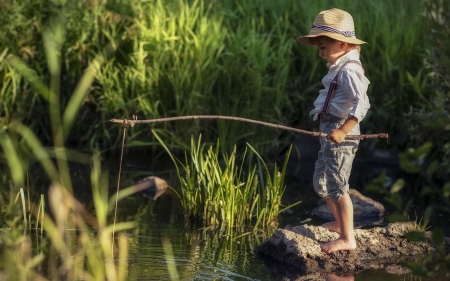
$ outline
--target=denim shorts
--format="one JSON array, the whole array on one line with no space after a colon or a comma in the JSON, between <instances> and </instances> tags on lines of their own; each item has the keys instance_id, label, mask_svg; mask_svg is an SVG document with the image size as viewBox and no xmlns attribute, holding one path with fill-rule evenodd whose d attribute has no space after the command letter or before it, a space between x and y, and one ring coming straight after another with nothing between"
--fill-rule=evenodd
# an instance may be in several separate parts
<instances>
[{"instance_id":1,"label":"denim shorts","mask_svg":"<svg viewBox=\"0 0 450 281\"><path fill-rule=\"evenodd\" d=\"M315 168L313 180L314 188L318 195L321 197L329 198L332 202L337 203L342 196L349 192L349 179L351 172L353 161L359 145L359 140L345 140L339 144L337 144L322 137L320 137L321 148L318 154L318 159L315 164ZM328 135L332 129L340 128L345 121L346 120L329 114L321 118L320 131ZM348 135L359 135L360 131L359 122Z\"/></svg>"}]
</instances>

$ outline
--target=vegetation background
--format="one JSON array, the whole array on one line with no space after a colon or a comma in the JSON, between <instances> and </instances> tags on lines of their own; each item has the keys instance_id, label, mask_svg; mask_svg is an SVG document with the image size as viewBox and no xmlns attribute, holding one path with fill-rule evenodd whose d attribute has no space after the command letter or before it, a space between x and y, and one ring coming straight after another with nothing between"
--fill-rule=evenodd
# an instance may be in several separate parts
<instances>
[{"instance_id":1,"label":"vegetation background","mask_svg":"<svg viewBox=\"0 0 450 281\"><path fill-rule=\"evenodd\" d=\"M50 126L45 101L24 75L9 65L7 59L10 54L18 55L35 71L34 75L47 83L50 79L41 33L46 24L56 18L62 19L64 26L64 40L61 44L61 103L66 105L80 77L99 52L111 44L115 49L95 77L94 84L81 101L82 105L66 143L71 147L82 149L98 148L102 150L109 150L120 145L121 127L108 122L111 118L131 119L134 114L140 119L206 114L236 116L313 130L317 127L308 115L327 67L315 49L302 46L295 40L298 36L309 32L310 26L318 12L328 7L339 7L353 14L358 37L370 43L363 46L362 59L367 75L371 81L369 92L372 108L364 123L364 133L388 132L391 137L389 144L395 146L411 145L411 111L416 108L423 108L425 101L432 101L435 95L428 75L433 71L426 63L433 55L429 37L431 30L424 24L424 1L338 1L246 0L238 1L124 0L38 1L1 1L0 78L3 82L0 90L1 122L4 126L12 120L19 120L32 127L44 143L51 143ZM127 146L142 146L141 151L156 143L150 132L154 129L171 140L170 147L188 147L190 135L205 132L206 141L220 139L224 151L231 151L234 144L249 142L261 151L275 151L290 141L281 132L255 125L225 121L184 121L132 128Z\"/></svg>"}]
</instances>

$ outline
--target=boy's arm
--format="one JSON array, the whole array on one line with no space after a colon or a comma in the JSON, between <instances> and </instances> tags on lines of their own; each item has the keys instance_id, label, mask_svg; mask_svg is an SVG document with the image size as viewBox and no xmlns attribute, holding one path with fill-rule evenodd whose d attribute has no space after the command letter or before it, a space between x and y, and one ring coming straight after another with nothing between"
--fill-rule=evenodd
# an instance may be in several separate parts
<instances>
[{"instance_id":1,"label":"boy's arm","mask_svg":"<svg viewBox=\"0 0 450 281\"><path fill-rule=\"evenodd\" d=\"M358 124L358 120L357 118L353 116L349 116L349 117L339 129L333 129L330 134L326 137L326 139L332 141L337 144L341 143L345 138L348 133Z\"/></svg>"},{"instance_id":2,"label":"boy's arm","mask_svg":"<svg viewBox=\"0 0 450 281\"><path fill-rule=\"evenodd\" d=\"M343 70L340 78L341 82L341 87L348 99L352 101L353 105L352 109L348 113L349 116L355 116L359 122L363 121L370 106L369 99L367 95L368 86L370 82L364 75L359 66L355 64L347 64Z\"/></svg>"}]
</instances>

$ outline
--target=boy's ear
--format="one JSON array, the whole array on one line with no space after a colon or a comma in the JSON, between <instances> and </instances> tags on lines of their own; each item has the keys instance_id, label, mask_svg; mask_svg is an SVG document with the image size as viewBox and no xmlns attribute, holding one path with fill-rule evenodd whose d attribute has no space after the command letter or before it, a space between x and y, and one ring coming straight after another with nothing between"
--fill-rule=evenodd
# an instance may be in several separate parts
<instances>
[{"instance_id":1,"label":"boy's ear","mask_svg":"<svg viewBox=\"0 0 450 281\"><path fill-rule=\"evenodd\" d=\"M339 41L339 44L342 49L346 49L348 47L348 43L347 42Z\"/></svg>"}]
</instances>

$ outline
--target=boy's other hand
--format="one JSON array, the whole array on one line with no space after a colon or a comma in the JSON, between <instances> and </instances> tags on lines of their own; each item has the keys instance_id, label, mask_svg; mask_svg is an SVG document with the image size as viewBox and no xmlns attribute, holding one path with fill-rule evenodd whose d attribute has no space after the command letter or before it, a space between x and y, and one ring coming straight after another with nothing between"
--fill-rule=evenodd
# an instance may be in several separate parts
<instances>
[{"instance_id":1,"label":"boy's other hand","mask_svg":"<svg viewBox=\"0 0 450 281\"><path fill-rule=\"evenodd\" d=\"M333 129L330 133L326 138L326 139L331 141L337 144L341 143L345 138L347 134L342 130L340 129Z\"/></svg>"}]
</instances>

